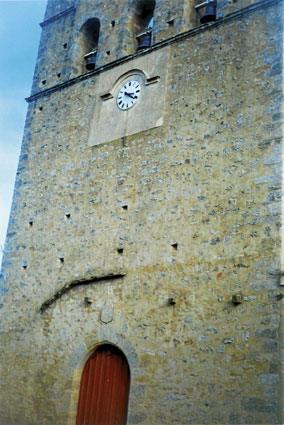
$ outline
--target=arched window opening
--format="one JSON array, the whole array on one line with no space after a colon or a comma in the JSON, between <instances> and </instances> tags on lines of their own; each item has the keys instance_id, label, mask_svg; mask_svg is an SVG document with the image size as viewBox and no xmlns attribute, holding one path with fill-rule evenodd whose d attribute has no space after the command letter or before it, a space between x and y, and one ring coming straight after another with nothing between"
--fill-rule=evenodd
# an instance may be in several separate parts
<instances>
[{"instance_id":1,"label":"arched window opening","mask_svg":"<svg viewBox=\"0 0 284 425\"><path fill-rule=\"evenodd\" d=\"M130 372L127 360L123 353L115 346L109 344L105 344L100 346L89 358L84 368L81 380L77 414L76 425L125 425L127 421L127 415L130 380Z\"/></svg>"},{"instance_id":2,"label":"arched window opening","mask_svg":"<svg viewBox=\"0 0 284 425\"><path fill-rule=\"evenodd\" d=\"M96 60L99 37L100 27L100 23L99 19L95 18L91 18L83 25L80 31L81 33L81 43L84 59L84 70L90 71L95 69Z\"/></svg>"},{"instance_id":3,"label":"arched window opening","mask_svg":"<svg viewBox=\"0 0 284 425\"><path fill-rule=\"evenodd\" d=\"M137 49L138 50L144 49L151 46L152 32L153 27L154 23L154 18L153 18L155 6L155 0L141 0L137 2L134 14L134 32L138 44Z\"/></svg>"}]
</instances>

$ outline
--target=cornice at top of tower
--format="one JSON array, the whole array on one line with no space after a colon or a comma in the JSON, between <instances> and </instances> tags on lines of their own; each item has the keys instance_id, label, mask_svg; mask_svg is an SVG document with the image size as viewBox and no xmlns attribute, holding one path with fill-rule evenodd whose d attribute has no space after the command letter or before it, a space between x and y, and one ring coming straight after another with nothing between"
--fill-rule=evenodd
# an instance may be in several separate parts
<instances>
[{"instance_id":1,"label":"cornice at top of tower","mask_svg":"<svg viewBox=\"0 0 284 425\"><path fill-rule=\"evenodd\" d=\"M53 21L53 19L65 14L64 12L72 8L72 9L77 6L78 0L48 0L45 14L44 18L43 25L48 21Z\"/></svg>"},{"instance_id":2,"label":"cornice at top of tower","mask_svg":"<svg viewBox=\"0 0 284 425\"><path fill-rule=\"evenodd\" d=\"M205 21L205 28L200 18L205 13L196 8L195 3L207 3L201 0L59 0L48 0L47 9L45 20L41 25L43 29L31 95L51 89L56 86L63 87L70 82L89 74L89 70L101 70L108 66L112 66L125 57L134 57L141 49L156 48L173 42L186 34L192 35L198 32L208 29L212 22ZM218 25L237 15L247 13L258 4L263 4L262 1L243 6L255 0L240 0L232 3L234 10L229 13L227 6L231 0L217 0L217 12L215 4L215 13L213 21Z\"/></svg>"},{"instance_id":3,"label":"cornice at top of tower","mask_svg":"<svg viewBox=\"0 0 284 425\"><path fill-rule=\"evenodd\" d=\"M75 12L76 10L77 9L73 6L61 12L56 15L53 16L48 19L45 20L41 23L40 24L41 27L43 27L63 17L72 12Z\"/></svg>"},{"instance_id":4,"label":"cornice at top of tower","mask_svg":"<svg viewBox=\"0 0 284 425\"><path fill-rule=\"evenodd\" d=\"M200 33L212 30L212 29L232 22L257 11L260 9L265 9L276 5L283 2L283 0L261 0L258 2L250 5L242 9L233 12L227 16L221 17L214 22L197 27L160 41L154 44L146 49L138 51L123 57L119 58L95 68L94 70L71 78L70 77L61 83L43 89L38 91L32 91L31 95L26 100L27 102L31 102L41 97L49 95L54 92L60 90L87 79L93 76L109 70L133 59L137 57L146 55L153 51L195 36Z\"/></svg>"}]
</instances>

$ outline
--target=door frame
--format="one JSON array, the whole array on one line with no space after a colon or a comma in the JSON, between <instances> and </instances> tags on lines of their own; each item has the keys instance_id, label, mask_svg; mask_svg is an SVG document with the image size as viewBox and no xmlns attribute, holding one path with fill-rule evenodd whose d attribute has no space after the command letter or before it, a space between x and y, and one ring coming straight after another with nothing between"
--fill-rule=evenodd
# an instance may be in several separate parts
<instances>
[{"instance_id":1,"label":"door frame","mask_svg":"<svg viewBox=\"0 0 284 425\"><path fill-rule=\"evenodd\" d=\"M128 415L129 416L132 390L133 385L132 378L134 370L137 370L138 366L138 357L132 345L124 336L117 334L113 334L113 338L103 338L99 341L97 340L90 344L86 347L87 344L77 346L70 359L69 364L73 368L72 378L72 382L70 394L70 404L68 418L68 425L76 425L77 411L82 374L86 363L91 355L94 353L99 346L106 344L112 345L119 349L124 355L128 363L130 376L129 402Z\"/></svg>"}]
</instances>

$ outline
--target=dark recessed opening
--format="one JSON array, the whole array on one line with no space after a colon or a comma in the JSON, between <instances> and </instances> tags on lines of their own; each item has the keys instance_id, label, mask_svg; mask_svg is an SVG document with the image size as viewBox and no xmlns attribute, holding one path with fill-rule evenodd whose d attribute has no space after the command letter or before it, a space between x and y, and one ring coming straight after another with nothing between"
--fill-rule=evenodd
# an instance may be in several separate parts
<instances>
[{"instance_id":1,"label":"dark recessed opening","mask_svg":"<svg viewBox=\"0 0 284 425\"><path fill-rule=\"evenodd\" d=\"M46 84L46 80L42 80L41 82L43 86L44 85Z\"/></svg>"},{"instance_id":2,"label":"dark recessed opening","mask_svg":"<svg viewBox=\"0 0 284 425\"><path fill-rule=\"evenodd\" d=\"M154 11L156 3L155 0L137 0L137 4L135 9L134 20L134 30L136 38L137 46L137 50L145 49L150 47L152 42L152 31L154 23Z\"/></svg>"},{"instance_id":3,"label":"dark recessed opening","mask_svg":"<svg viewBox=\"0 0 284 425\"><path fill-rule=\"evenodd\" d=\"M69 219L70 219L71 215L70 213L66 213L66 218Z\"/></svg>"},{"instance_id":4,"label":"dark recessed opening","mask_svg":"<svg viewBox=\"0 0 284 425\"><path fill-rule=\"evenodd\" d=\"M176 303L176 301L174 297L170 297L168 300L168 304L171 305L175 305Z\"/></svg>"},{"instance_id":5,"label":"dark recessed opening","mask_svg":"<svg viewBox=\"0 0 284 425\"><path fill-rule=\"evenodd\" d=\"M141 0L136 3L138 3L136 7L136 25L140 26L139 31L140 31L153 26L153 23L151 23L154 13L155 6L156 4L155 0Z\"/></svg>"},{"instance_id":6,"label":"dark recessed opening","mask_svg":"<svg viewBox=\"0 0 284 425\"><path fill-rule=\"evenodd\" d=\"M111 26L114 27L115 27L116 22L115 21L114 19L112 22L111 20Z\"/></svg>"},{"instance_id":7,"label":"dark recessed opening","mask_svg":"<svg viewBox=\"0 0 284 425\"><path fill-rule=\"evenodd\" d=\"M42 111L43 110L43 106L39 106L39 110Z\"/></svg>"},{"instance_id":8,"label":"dark recessed opening","mask_svg":"<svg viewBox=\"0 0 284 425\"><path fill-rule=\"evenodd\" d=\"M82 47L82 51L84 59L84 71L93 71L96 66L97 50L99 37L100 27L100 23L99 19L95 18L91 18L86 21L83 25L80 30L80 39L81 37L80 43Z\"/></svg>"},{"instance_id":9,"label":"dark recessed opening","mask_svg":"<svg viewBox=\"0 0 284 425\"><path fill-rule=\"evenodd\" d=\"M28 262L24 260L23 259L21 266L22 264L22 269L25 269L23 270L27 269L28 265Z\"/></svg>"},{"instance_id":10,"label":"dark recessed opening","mask_svg":"<svg viewBox=\"0 0 284 425\"><path fill-rule=\"evenodd\" d=\"M60 78L61 77L61 73L57 73L57 77Z\"/></svg>"},{"instance_id":11,"label":"dark recessed opening","mask_svg":"<svg viewBox=\"0 0 284 425\"><path fill-rule=\"evenodd\" d=\"M68 48L67 47L67 43L64 43L63 46L64 49Z\"/></svg>"},{"instance_id":12,"label":"dark recessed opening","mask_svg":"<svg viewBox=\"0 0 284 425\"><path fill-rule=\"evenodd\" d=\"M34 226L33 225L33 221L31 219L29 222L30 227Z\"/></svg>"},{"instance_id":13,"label":"dark recessed opening","mask_svg":"<svg viewBox=\"0 0 284 425\"><path fill-rule=\"evenodd\" d=\"M122 249L124 248L117 248L117 250L118 254L122 255L124 250Z\"/></svg>"},{"instance_id":14,"label":"dark recessed opening","mask_svg":"<svg viewBox=\"0 0 284 425\"><path fill-rule=\"evenodd\" d=\"M89 305L93 303L92 302L89 297L84 297L84 303L85 305Z\"/></svg>"},{"instance_id":15,"label":"dark recessed opening","mask_svg":"<svg viewBox=\"0 0 284 425\"><path fill-rule=\"evenodd\" d=\"M178 243L174 243L170 245L173 247L176 251L178 248Z\"/></svg>"},{"instance_id":16,"label":"dark recessed opening","mask_svg":"<svg viewBox=\"0 0 284 425\"><path fill-rule=\"evenodd\" d=\"M109 54L111 53L109 49L107 52L106 50L106 54L109 55L111 55Z\"/></svg>"},{"instance_id":17,"label":"dark recessed opening","mask_svg":"<svg viewBox=\"0 0 284 425\"><path fill-rule=\"evenodd\" d=\"M121 207L125 210L127 210L128 209L128 205L124 205Z\"/></svg>"},{"instance_id":18,"label":"dark recessed opening","mask_svg":"<svg viewBox=\"0 0 284 425\"><path fill-rule=\"evenodd\" d=\"M167 23L169 27L173 27L174 25L174 19L167 21Z\"/></svg>"},{"instance_id":19,"label":"dark recessed opening","mask_svg":"<svg viewBox=\"0 0 284 425\"><path fill-rule=\"evenodd\" d=\"M59 259L61 264L62 263L63 265L64 261L64 257L60 257Z\"/></svg>"}]
</instances>

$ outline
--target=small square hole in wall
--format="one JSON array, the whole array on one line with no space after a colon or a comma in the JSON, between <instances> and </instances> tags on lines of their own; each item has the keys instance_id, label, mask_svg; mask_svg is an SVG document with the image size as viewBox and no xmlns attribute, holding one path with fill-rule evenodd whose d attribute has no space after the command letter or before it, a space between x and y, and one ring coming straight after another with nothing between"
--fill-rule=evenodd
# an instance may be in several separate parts
<instances>
[{"instance_id":1,"label":"small square hole in wall","mask_svg":"<svg viewBox=\"0 0 284 425\"><path fill-rule=\"evenodd\" d=\"M59 262L62 264L64 264L65 260L64 261L64 257L59 257Z\"/></svg>"},{"instance_id":2,"label":"small square hole in wall","mask_svg":"<svg viewBox=\"0 0 284 425\"><path fill-rule=\"evenodd\" d=\"M39 110L42 111L43 110L43 106L39 106Z\"/></svg>"},{"instance_id":3,"label":"small square hole in wall","mask_svg":"<svg viewBox=\"0 0 284 425\"><path fill-rule=\"evenodd\" d=\"M178 243L174 243L172 244L171 245L174 250L176 250L178 249Z\"/></svg>"},{"instance_id":4,"label":"small square hole in wall","mask_svg":"<svg viewBox=\"0 0 284 425\"><path fill-rule=\"evenodd\" d=\"M64 49L68 48L67 47L67 43L64 43L63 46Z\"/></svg>"},{"instance_id":5,"label":"small square hole in wall","mask_svg":"<svg viewBox=\"0 0 284 425\"><path fill-rule=\"evenodd\" d=\"M23 270L27 269L28 265L28 262L25 260L24 259L21 263L22 269L25 269Z\"/></svg>"},{"instance_id":6,"label":"small square hole in wall","mask_svg":"<svg viewBox=\"0 0 284 425\"><path fill-rule=\"evenodd\" d=\"M46 80L45 79L41 81L42 85L45 85L46 84Z\"/></svg>"},{"instance_id":7,"label":"small square hole in wall","mask_svg":"<svg viewBox=\"0 0 284 425\"><path fill-rule=\"evenodd\" d=\"M124 205L121 207L125 210L128 210L128 205L124 204L126 205Z\"/></svg>"},{"instance_id":8,"label":"small square hole in wall","mask_svg":"<svg viewBox=\"0 0 284 425\"><path fill-rule=\"evenodd\" d=\"M167 21L168 27L173 27L174 25L174 19L170 19L172 20Z\"/></svg>"},{"instance_id":9,"label":"small square hole in wall","mask_svg":"<svg viewBox=\"0 0 284 425\"><path fill-rule=\"evenodd\" d=\"M111 27L115 27L116 23L114 19L112 22L111 20Z\"/></svg>"},{"instance_id":10,"label":"small square hole in wall","mask_svg":"<svg viewBox=\"0 0 284 425\"><path fill-rule=\"evenodd\" d=\"M106 54L109 56L111 52L110 51L109 49L107 52L106 50Z\"/></svg>"},{"instance_id":11,"label":"small square hole in wall","mask_svg":"<svg viewBox=\"0 0 284 425\"><path fill-rule=\"evenodd\" d=\"M124 250L122 249L124 248L117 248L117 253L121 255L122 255Z\"/></svg>"},{"instance_id":12,"label":"small square hole in wall","mask_svg":"<svg viewBox=\"0 0 284 425\"><path fill-rule=\"evenodd\" d=\"M57 77L60 78L61 77L61 73L57 73Z\"/></svg>"}]
</instances>

